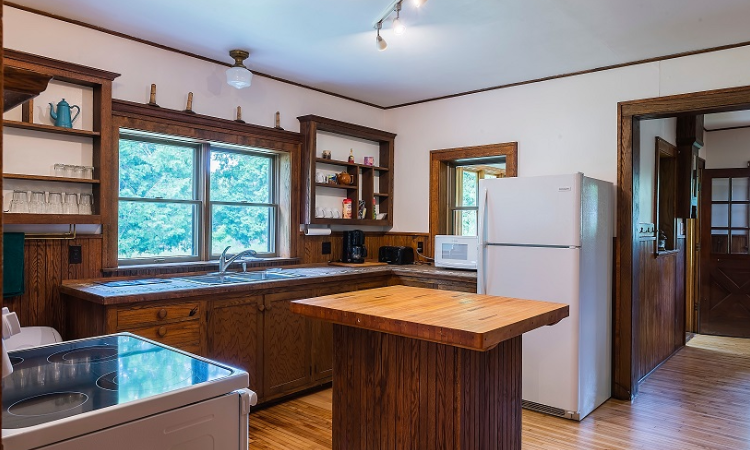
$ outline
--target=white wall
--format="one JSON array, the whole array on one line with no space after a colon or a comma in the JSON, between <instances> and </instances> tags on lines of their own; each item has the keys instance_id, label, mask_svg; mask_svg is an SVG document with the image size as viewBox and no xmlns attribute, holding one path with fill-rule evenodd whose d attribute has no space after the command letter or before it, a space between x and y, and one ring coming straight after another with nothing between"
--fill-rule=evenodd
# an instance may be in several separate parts
<instances>
[{"instance_id":1,"label":"white wall","mask_svg":"<svg viewBox=\"0 0 750 450\"><path fill-rule=\"evenodd\" d=\"M590 176L615 183L617 174L617 102L750 84L750 46L729 50L645 64L476 94L395 109L388 116L388 129L399 134L396 143L395 203L394 230L428 231L429 151L436 149L519 141L519 175L526 176L580 171Z\"/></svg>"},{"instance_id":2,"label":"white wall","mask_svg":"<svg viewBox=\"0 0 750 450\"><path fill-rule=\"evenodd\" d=\"M704 133L704 144L706 164L706 169L731 168L747 168L750 161L750 128L743 128L739 129L707 132Z\"/></svg>"},{"instance_id":3,"label":"white wall","mask_svg":"<svg viewBox=\"0 0 750 450\"><path fill-rule=\"evenodd\" d=\"M654 223L654 201L655 171L656 149L655 138L659 137L676 146L676 118L644 120L640 121L640 183L639 190L640 222L650 223Z\"/></svg>"}]
</instances>

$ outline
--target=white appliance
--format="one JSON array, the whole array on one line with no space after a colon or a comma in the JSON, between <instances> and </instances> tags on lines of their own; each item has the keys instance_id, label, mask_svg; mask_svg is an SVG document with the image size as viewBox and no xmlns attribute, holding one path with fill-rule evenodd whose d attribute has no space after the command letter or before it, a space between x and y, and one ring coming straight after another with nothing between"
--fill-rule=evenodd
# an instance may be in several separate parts
<instances>
[{"instance_id":1,"label":"white appliance","mask_svg":"<svg viewBox=\"0 0 750 450\"><path fill-rule=\"evenodd\" d=\"M613 184L577 174L566 175L491 179L479 181L479 236L478 293L569 304L569 316L553 326L543 327L522 335L522 391L523 407L580 421L611 396L611 313L613 216Z\"/></svg>"},{"instance_id":2,"label":"white appliance","mask_svg":"<svg viewBox=\"0 0 750 450\"><path fill-rule=\"evenodd\" d=\"M440 235L435 235L435 251L434 264L436 267L465 269L473 270L477 270L477 236Z\"/></svg>"},{"instance_id":3,"label":"white appliance","mask_svg":"<svg viewBox=\"0 0 750 450\"><path fill-rule=\"evenodd\" d=\"M14 369L11 375L3 379L2 394L2 440L5 450L156 449L189 450L248 449L248 415L250 406L258 402L254 392L247 390L248 376L246 372L180 351L128 333L112 335L66 342L9 352L9 357Z\"/></svg>"}]
</instances>

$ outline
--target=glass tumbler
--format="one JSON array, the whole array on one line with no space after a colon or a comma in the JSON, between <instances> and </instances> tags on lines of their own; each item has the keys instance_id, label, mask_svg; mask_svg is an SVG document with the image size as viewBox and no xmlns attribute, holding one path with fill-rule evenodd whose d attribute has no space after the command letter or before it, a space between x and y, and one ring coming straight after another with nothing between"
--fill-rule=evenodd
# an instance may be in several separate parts
<instances>
[{"instance_id":1,"label":"glass tumbler","mask_svg":"<svg viewBox=\"0 0 750 450\"><path fill-rule=\"evenodd\" d=\"M84 167L75 165L70 167L72 167L72 177L75 178L84 178Z\"/></svg>"},{"instance_id":2,"label":"glass tumbler","mask_svg":"<svg viewBox=\"0 0 750 450\"><path fill-rule=\"evenodd\" d=\"M27 195L26 191L13 191L13 195L12 200L10 206L10 213L29 213L29 206L27 200Z\"/></svg>"},{"instance_id":3,"label":"glass tumbler","mask_svg":"<svg viewBox=\"0 0 750 450\"><path fill-rule=\"evenodd\" d=\"M64 194L63 209L63 214L79 214L78 201L77 194L67 193Z\"/></svg>"},{"instance_id":4,"label":"glass tumbler","mask_svg":"<svg viewBox=\"0 0 750 450\"><path fill-rule=\"evenodd\" d=\"M29 204L29 213L34 214L46 214L46 200L44 192L35 191L31 193L31 198Z\"/></svg>"},{"instance_id":5,"label":"glass tumbler","mask_svg":"<svg viewBox=\"0 0 750 450\"><path fill-rule=\"evenodd\" d=\"M74 166L70 165L63 165L63 171L64 177L73 177L73 170Z\"/></svg>"},{"instance_id":6,"label":"glass tumbler","mask_svg":"<svg viewBox=\"0 0 750 450\"><path fill-rule=\"evenodd\" d=\"M83 169L83 178L89 179L93 179L93 174L94 168L91 166L84 166Z\"/></svg>"},{"instance_id":7,"label":"glass tumbler","mask_svg":"<svg viewBox=\"0 0 750 450\"><path fill-rule=\"evenodd\" d=\"M52 214L63 214L62 203L62 194L58 193L50 192L48 196L47 213Z\"/></svg>"},{"instance_id":8,"label":"glass tumbler","mask_svg":"<svg viewBox=\"0 0 750 450\"><path fill-rule=\"evenodd\" d=\"M65 164L57 163L58 164L54 164L54 175L58 177L64 177L65 175Z\"/></svg>"},{"instance_id":9,"label":"glass tumbler","mask_svg":"<svg viewBox=\"0 0 750 450\"><path fill-rule=\"evenodd\" d=\"M93 212L93 198L92 194L85 193L80 194L79 214L91 215Z\"/></svg>"}]
</instances>

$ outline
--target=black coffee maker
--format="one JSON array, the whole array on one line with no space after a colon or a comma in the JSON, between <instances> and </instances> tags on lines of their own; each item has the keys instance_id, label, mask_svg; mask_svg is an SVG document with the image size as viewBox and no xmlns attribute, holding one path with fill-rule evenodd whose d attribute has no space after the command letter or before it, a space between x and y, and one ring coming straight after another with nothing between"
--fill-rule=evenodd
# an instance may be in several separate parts
<instances>
[{"instance_id":1,"label":"black coffee maker","mask_svg":"<svg viewBox=\"0 0 750 450\"><path fill-rule=\"evenodd\" d=\"M342 262L349 263L364 263L365 258L367 255L367 251L364 245L364 233L360 230L352 230L348 231L343 231L343 247Z\"/></svg>"}]
</instances>

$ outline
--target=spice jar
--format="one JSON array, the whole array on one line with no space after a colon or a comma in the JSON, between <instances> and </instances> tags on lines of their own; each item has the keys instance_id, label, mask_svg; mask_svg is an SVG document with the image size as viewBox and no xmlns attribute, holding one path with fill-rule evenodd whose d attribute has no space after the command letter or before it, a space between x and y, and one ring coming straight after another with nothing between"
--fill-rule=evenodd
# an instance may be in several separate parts
<instances>
[{"instance_id":1,"label":"spice jar","mask_svg":"<svg viewBox=\"0 0 750 450\"><path fill-rule=\"evenodd\" d=\"M348 198L347 198L343 200L343 218L346 219L351 219L352 217L352 200Z\"/></svg>"}]
</instances>

